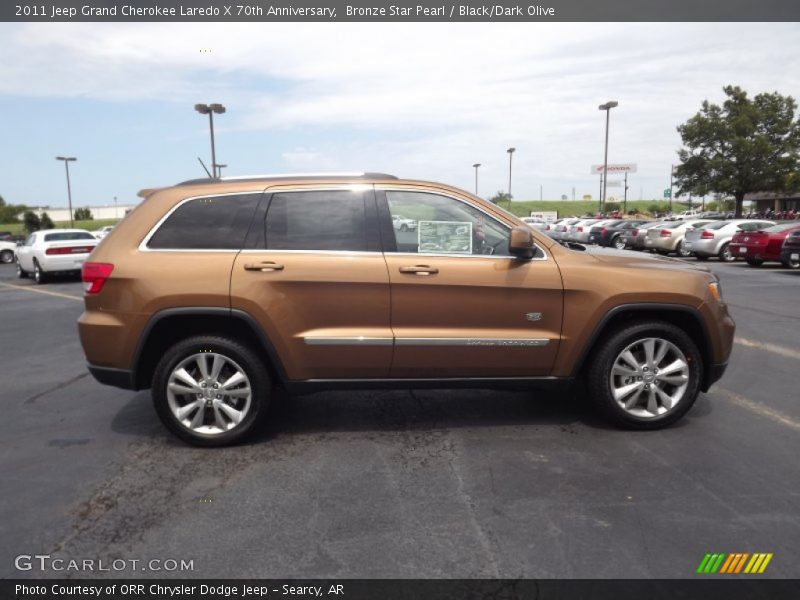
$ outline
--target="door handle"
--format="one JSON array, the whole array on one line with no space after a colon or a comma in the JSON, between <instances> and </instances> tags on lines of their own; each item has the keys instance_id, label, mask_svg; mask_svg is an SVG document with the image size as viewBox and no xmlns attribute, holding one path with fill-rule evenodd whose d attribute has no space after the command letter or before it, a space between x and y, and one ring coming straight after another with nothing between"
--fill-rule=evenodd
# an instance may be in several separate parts
<instances>
[{"instance_id":1,"label":"door handle","mask_svg":"<svg viewBox=\"0 0 800 600\"><path fill-rule=\"evenodd\" d=\"M248 271L258 271L262 272L275 271L280 271L284 269L284 265L280 264L270 261L264 261L256 264L248 263L244 265L244 269Z\"/></svg>"},{"instance_id":2,"label":"door handle","mask_svg":"<svg viewBox=\"0 0 800 600\"><path fill-rule=\"evenodd\" d=\"M426 276L438 273L439 272L438 268L428 266L424 265L417 265L419 266L400 267L399 270L402 273L414 274L420 276Z\"/></svg>"}]
</instances>

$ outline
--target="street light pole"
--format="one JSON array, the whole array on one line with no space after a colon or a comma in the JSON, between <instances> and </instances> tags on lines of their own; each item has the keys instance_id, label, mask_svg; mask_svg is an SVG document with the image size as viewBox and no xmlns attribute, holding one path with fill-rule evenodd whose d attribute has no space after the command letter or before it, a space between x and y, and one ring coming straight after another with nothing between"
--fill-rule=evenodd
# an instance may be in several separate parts
<instances>
[{"instance_id":1,"label":"street light pole","mask_svg":"<svg viewBox=\"0 0 800 600\"><path fill-rule=\"evenodd\" d=\"M512 197L511 193L512 171L512 156L516 149L515 147L511 147L506 150L509 156L509 174L508 189L509 211L511 207L511 197Z\"/></svg>"},{"instance_id":2,"label":"street light pole","mask_svg":"<svg viewBox=\"0 0 800 600\"><path fill-rule=\"evenodd\" d=\"M626 170L624 180L624 193L623 214L623 218L627 213L627 199L628 183L627 178L628 180L628 174Z\"/></svg>"},{"instance_id":3,"label":"street light pole","mask_svg":"<svg viewBox=\"0 0 800 600\"><path fill-rule=\"evenodd\" d=\"M669 205L669 212L671 215L673 206L672 207L673 193L673 183L674 165L671 165L670 182Z\"/></svg>"},{"instance_id":4,"label":"street light pole","mask_svg":"<svg viewBox=\"0 0 800 600\"><path fill-rule=\"evenodd\" d=\"M212 162L211 166L212 178L218 178L218 166L216 162L215 147L215 141L213 119L213 113L222 114L226 112L226 108L222 104L216 103L210 104L195 104L194 109L201 114L208 114L209 119L211 146Z\"/></svg>"},{"instance_id":5,"label":"street light pole","mask_svg":"<svg viewBox=\"0 0 800 600\"><path fill-rule=\"evenodd\" d=\"M64 162L65 166L67 184L68 196L68 203L70 219L70 228L74 227L73 213L72 209L71 188L69 172L68 163L78 160L74 157L69 157L57 156L56 159Z\"/></svg>"},{"instance_id":6,"label":"street light pole","mask_svg":"<svg viewBox=\"0 0 800 600\"><path fill-rule=\"evenodd\" d=\"M608 155L609 126L610 122L610 112L611 108L618 107L618 101L609 101L604 104L598 106L599 110L606 111L605 149L604 160L604 167L603 172L604 176L601 203L601 214L605 207L607 188L607 177Z\"/></svg>"},{"instance_id":7,"label":"street light pole","mask_svg":"<svg viewBox=\"0 0 800 600\"><path fill-rule=\"evenodd\" d=\"M481 165L481 163L474 163L473 166L475 170L475 194L477 197L478 193L478 169Z\"/></svg>"}]
</instances>

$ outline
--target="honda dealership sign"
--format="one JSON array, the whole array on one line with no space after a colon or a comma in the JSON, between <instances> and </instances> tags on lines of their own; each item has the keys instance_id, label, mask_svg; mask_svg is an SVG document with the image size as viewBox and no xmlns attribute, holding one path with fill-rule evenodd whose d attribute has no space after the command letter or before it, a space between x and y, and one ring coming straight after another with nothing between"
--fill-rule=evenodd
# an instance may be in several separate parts
<instances>
[{"instance_id":1,"label":"honda dealership sign","mask_svg":"<svg viewBox=\"0 0 800 600\"><path fill-rule=\"evenodd\" d=\"M634 162L629 164L608 164L608 174L614 174L637 173L637 166ZM599 175L604 173L604 165L592 165L591 170L591 175Z\"/></svg>"}]
</instances>

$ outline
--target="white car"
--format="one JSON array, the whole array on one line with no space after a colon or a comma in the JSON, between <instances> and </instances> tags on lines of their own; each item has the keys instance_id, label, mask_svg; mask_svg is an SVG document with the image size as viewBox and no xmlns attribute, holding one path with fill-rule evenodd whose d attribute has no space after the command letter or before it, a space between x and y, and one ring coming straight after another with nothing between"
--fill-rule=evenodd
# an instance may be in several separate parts
<instances>
[{"instance_id":1,"label":"white car","mask_svg":"<svg viewBox=\"0 0 800 600\"><path fill-rule=\"evenodd\" d=\"M40 284L45 282L49 274L60 272L79 272L84 262L99 242L89 231L77 229L51 229L33 232L23 244L17 248L17 276L25 279L29 274L33 274L34 280Z\"/></svg>"},{"instance_id":2,"label":"white car","mask_svg":"<svg viewBox=\"0 0 800 600\"><path fill-rule=\"evenodd\" d=\"M522 217L521 220L525 223L532 228L543 232L548 224L542 219L535 217Z\"/></svg>"},{"instance_id":3,"label":"white car","mask_svg":"<svg viewBox=\"0 0 800 600\"><path fill-rule=\"evenodd\" d=\"M99 229L95 230L91 232L97 239L103 239L107 235L113 230L114 226L105 226Z\"/></svg>"},{"instance_id":4,"label":"white car","mask_svg":"<svg viewBox=\"0 0 800 600\"><path fill-rule=\"evenodd\" d=\"M15 242L5 241L0 241L0 263L5 264L10 264L14 262L15 254L17 249L17 245Z\"/></svg>"},{"instance_id":5,"label":"white car","mask_svg":"<svg viewBox=\"0 0 800 600\"><path fill-rule=\"evenodd\" d=\"M396 215L392 216L394 229L402 231L416 230L418 226L418 222L415 220L406 218L401 215Z\"/></svg>"}]
</instances>

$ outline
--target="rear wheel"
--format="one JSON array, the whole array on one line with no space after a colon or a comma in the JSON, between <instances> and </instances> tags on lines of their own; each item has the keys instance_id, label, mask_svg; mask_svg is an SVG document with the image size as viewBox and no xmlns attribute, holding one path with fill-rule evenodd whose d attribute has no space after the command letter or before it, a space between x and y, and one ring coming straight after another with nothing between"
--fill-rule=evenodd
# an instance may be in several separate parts
<instances>
[{"instance_id":1,"label":"rear wheel","mask_svg":"<svg viewBox=\"0 0 800 600\"><path fill-rule=\"evenodd\" d=\"M157 414L168 429L186 442L200 446L221 446L235 443L251 433L265 411L271 389L266 367L251 349L230 338L211 336L197 336L178 342L166 352L156 368L152 384L152 395Z\"/></svg>"},{"instance_id":2,"label":"rear wheel","mask_svg":"<svg viewBox=\"0 0 800 600\"><path fill-rule=\"evenodd\" d=\"M765 262L761 259L749 258L750 259L746 259L746 261L748 265L756 267L760 266Z\"/></svg>"},{"instance_id":3,"label":"rear wheel","mask_svg":"<svg viewBox=\"0 0 800 600\"><path fill-rule=\"evenodd\" d=\"M721 248L718 254L719 260L725 262L731 262L735 261L736 257L732 253L730 250L729 244L725 243Z\"/></svg>"},{"instance_id":4,"label":"rear wheel","mask_svg":"<svg viewBox=\"0 0 800 600\"><path fill-rule=\"evenodd\" d=\"M648 321L630 325L615 332L601 342L594 354L586 378L589 397L599 410L618 426L634 429L657 429L670 425L682 417L694 404L700 389L702 369L702 358L692 339L681 329L669 323L657 321Z\"/></svg>"},{"instance_id":5,"label":"rear wheel","mask_svg":"<svg viewBox=\"0 0 800 600\"><path fill-rule=\"evenodd\" d=\"M37 260L34 258L33 264L34 268L33 275L34 281L38 284L42 284L46 283L47 279L47 275L45 273L41 268Z\"/></svg>"},{"instance_id":6,"label":"rear wheel","mask_svg":"<svg viewBox=\"0 0 800 600\"><path fill-rule=\"evenodd\" d=\"M612 243L613 247L619 250L625 249L626 246L624 238L620 235L618 235L613 239Z\"/></svg>"},{"instance_id":7,"label":"rear wheel","mask_svg":"<svg viewBox=\"0 0 800 600\"><path fill-rule=\"evenodd\" d=\"M691 251L685 249L683 239L676 245L676 252L679 257L687 258L691 256Z\"/></svg>"},{"instance_id":8,"label":"rear wheel","mask_svg":"<svg viewBox=\"0 0 800 600\"><path fill-rule=\"evenodd\" d=\"M800 260L793 260L789 259L785 261L782 261L782 263L786 268L793 269L800 269Z\"/></svg>"}]
</instances>

